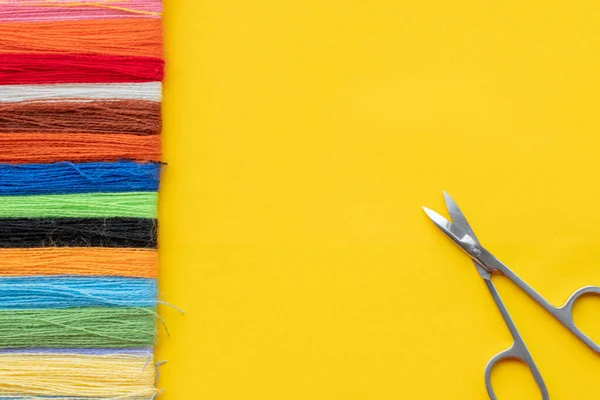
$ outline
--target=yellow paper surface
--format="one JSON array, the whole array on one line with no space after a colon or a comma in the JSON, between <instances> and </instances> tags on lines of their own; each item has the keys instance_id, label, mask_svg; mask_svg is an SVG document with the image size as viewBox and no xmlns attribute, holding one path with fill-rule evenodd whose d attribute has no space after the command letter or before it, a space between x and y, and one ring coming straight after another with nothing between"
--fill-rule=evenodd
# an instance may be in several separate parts
<instances>
[{"instance_id":1,"label":"yellow paper surface","mask_svg":"<svg viewBox=\"0 0 600 400\"><path fill-rule=\"evenodd\" d=\"M469 260L427 220L421 205L444 212L442 190L447 190L458 202L484 245L555 305L561 305L575 288L600 283L600 138L600 4L596 1L397 1L167 0L165 17L167 65L164 144L166 166L160 200L161 298L187 311L184 317L168 307L161 310L172 336L160 335L159 358L169 360L160 370L165 400L487 399L482 372L487 359L510 345L511 338L485 287ZM600 399L600 359L505 279L494 279L545 379L553 400ZM510 362L495 369L493 380L500 399L540 399L525 367ZM600 299L585 299L576 309L577 320L600 342Z\"/></svg>"}]
</instances>

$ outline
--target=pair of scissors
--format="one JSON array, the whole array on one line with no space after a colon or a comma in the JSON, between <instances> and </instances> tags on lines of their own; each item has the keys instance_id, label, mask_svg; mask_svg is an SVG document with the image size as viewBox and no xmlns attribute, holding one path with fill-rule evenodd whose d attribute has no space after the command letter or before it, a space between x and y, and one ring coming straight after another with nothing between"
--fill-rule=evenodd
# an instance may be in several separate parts
<instances>
[{"instance_id":1,"label":"pair of scissors","mask_svg":"<svg viewBox=\"0 0 600 400\"><path fill-rule=\"evenodd\" d=\"M504 264L484 248L480 244L468 222L456 203L448 194L444 192L445 201L452 223L437 213L423 206L423 208L427 215L434 223L445 234L471 258L479 274L483 279L513 338L513 344L507 349L497 354L490 359L485 367L484 374L486 388L490 399L497 400L491 384L491 373L494 366L499 362L506 359L516 359L527 365L531 372L544 400L549 400L549 393L541 374L491 279L492 273L501 273L555 318L573 334L596 353L600 353L600 347L579 329L575 325L572 313L573 307L578 298L586 294L593 294L600 295L600 287L588 286L579 289L572 294L563 306L557 308L551 304Z\"/></svg>"}]
</instances>

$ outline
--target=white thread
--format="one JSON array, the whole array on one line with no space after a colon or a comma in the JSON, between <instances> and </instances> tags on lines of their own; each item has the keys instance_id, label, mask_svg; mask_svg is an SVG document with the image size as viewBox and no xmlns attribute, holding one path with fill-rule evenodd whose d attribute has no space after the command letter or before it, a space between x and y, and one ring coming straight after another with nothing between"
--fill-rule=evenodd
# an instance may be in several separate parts
<instances>
[{"instance_id":1,"label":"white thread","mask_svg":"<svg viewBox=\"0 0 600 400\"><path fill-rule=\"evenodd\" d=\"M0 86L0 102L40 101L41 100L54 101L80 100L119 99L144 100L160 102L162 98L162 82L149 82L147 83L127 83L123 84L119 83L99 84L62 84L40 85L8 85Z\"/></svg>"}]
</instances>

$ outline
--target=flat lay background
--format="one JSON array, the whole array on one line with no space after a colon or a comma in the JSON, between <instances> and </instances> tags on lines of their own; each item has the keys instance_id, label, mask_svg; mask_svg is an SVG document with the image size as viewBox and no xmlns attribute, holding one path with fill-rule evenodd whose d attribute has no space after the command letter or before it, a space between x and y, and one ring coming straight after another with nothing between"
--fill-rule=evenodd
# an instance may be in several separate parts
<instances>
[{"instance_id":1,"label":"flat lay background","mask_svg":"<svg viewBox=\"0 0 600 400\"><path fill-rule=\"evenodd\" d=\"M600 283L600 156L600 4L596 1L481 1L313 0L290 2L275 0L165 0L166 76L164 148L165 171L160 200L161 299L185 310L185 316L166 306L161 311L171 336L161 328L158 357L169 361L161 369L160 387L166 388L163 400L226 399L230 400L331 399L487 399L482 372L487 359L510 345L511 338L485 287L469 260L431 224L420 208L424 205L445 214L442 190L448 191L459 203L484 245L554 304L561 305L575 288ZM518 290L500 277L496 282L547 383L553 400L599 399L600 359ZM494 370L493 381L500 399L540 399L525 366L509 362ZM576 321L600 342L600 299L583 299L576 309Z\"/></svg>"}]
</instances>

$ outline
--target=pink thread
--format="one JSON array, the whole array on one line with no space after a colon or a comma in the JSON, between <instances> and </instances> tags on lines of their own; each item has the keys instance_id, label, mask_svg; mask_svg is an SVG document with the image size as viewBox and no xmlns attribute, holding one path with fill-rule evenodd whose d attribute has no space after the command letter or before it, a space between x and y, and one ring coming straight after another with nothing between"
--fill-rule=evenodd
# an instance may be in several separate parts
<instances>
[{"instance_id":1,"label":"pink thread","mask_svg":"<svg viewBox=\"0 0 600 400\"><path fill-rule=\"evenodd\" d=\"M115 18L121 17L160 18L159 15L138 14L122 10L88 6L68 6L63 7L55 6L29 6L24 4L28 3L32 4L30 0L19 5L20 1L16 0L10 4L2 4L0 1L0 22L39 21L48 21ZM128 9L154 13L162 13L162 4L161 0L127 0L113 4L119 7Z\"/></svg>"}]
</instances>

